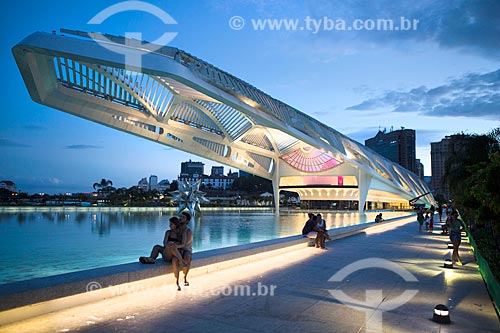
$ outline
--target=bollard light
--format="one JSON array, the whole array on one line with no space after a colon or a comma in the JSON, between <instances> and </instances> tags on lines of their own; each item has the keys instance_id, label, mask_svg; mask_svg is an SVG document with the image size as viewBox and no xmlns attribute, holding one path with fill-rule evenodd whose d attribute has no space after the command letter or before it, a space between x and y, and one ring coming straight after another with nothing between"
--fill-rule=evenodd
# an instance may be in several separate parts
<instances>
[{"instance_id":1,"label":"bollard light","mask_svg":"<svg viewBox=\"0 0 500 333\"><path fill-rule=\"evenodd\" d=\"M450 259L446 259L444 262L444 268L453 268L453 263Z\"/></svg>"},{"instance_id":2,"label":"bollard light","mask_svg":"<svg viewBox=\"0 0 500 333\"><path fill-rule=\"evenodd\" d=\"M451 322L450 317L449 310L446 306L442 304L435 305L433 317L433 321L438 322L436 323L448 324Z\"/></svg>"},{"instance_id":3,"label":"bollard light","mask_svg":"<svg viewBox=\"0 0 500 333\"><path fill-rule=\"evenodd\" d=\"M448 243L447 247L448 245L448 249L453 249L453 244L452 243Z\"/></svg>"}]
</instances>

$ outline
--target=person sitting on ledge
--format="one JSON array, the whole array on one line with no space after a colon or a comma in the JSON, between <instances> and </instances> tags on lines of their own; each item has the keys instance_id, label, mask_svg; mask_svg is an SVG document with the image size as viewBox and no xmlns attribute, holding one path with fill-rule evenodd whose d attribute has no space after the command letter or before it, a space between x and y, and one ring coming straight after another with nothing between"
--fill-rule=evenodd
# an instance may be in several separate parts
<instances>
[{"instance_id":1,"label":"person sitting on ledge","mask_svg":"<svg viewBox=\"0 0 500 333\"><path fill-rule=\"evenodd\" d=\"M183 267L187 267L187 262L183 258L179 250L180 249L185 247L186 234L185 230L183 231L180 227L179 219L175 216L170 218L170 229L166 231L163 242L163 246L159 245L154 246L149 257L140 256L139 261L144 264L154 264L160 252L164 261L171 261L174 256L183 264Z\"/></svg>"},{"instance_id":2,"label":"person sitting on ledge","mask_svg":"<svg viewBox=\"0 0 500 333\"><path fill-rule=\"evenodd\" d=\"M321 214L317 214L316 219L316 225L315 229L318 233L315 242L315 246L316 248L327 249L325 246L325 241L326 239L331 240L326 228L326 223Z\"/></svg>"},{"instance_id":3,"label":"person sitting on ledge","mask_svg":"<svg viewBox=\"0 0 500 333\"><path fill-rule=\"evenodd\" d=\"M382 213L381 213L377 215L376 214L375 222L378 223L383 222L384 220L382 217Z\"/></svg>"},{"instance_id":4,"label":"person sitting on ledge","mask_svg":"<svg viewBox=\"0 0 500 333\"><path fill-rule=\"evenodd\" d=\"M189 222L192 216L187 212L182 212L180 216L180 228L185 234L185 246L180 249L183 258L187 265L182 267L182 269L184 276L184 286L189 286L189 282L187 280L187 276L190 269L192 257L192 251L193 233L189 226ZM178 291L181 291L181 288L179 284L180 266L180 260L176 257L172 257L172 264L176 281Z\"/></svg>"},{"instance_id":5,"label":"person sitting on ledge","mask_svg":"<svg viewBox=\"0 0 500 333\"><path fill-rule=\"evenodd\" d=\"M308 215L309 219L306 222L302 230L302 235L305 237L312 238L316 238L318 232L314 231L315 225L315 217L313 213L308 213Z\"/></svg>"},{"instance_id":6,"label":"person sitting on ledge","mask_svg":"<svg viewBox=\"0 0 500 333\"><path fill-rule=\"evenodd\" d=\"M326 230L326 226L325 221L321 217L321 213L316 216L312 213L308 213L309 218L306 222L302 230L302 236L309 238L315 238L315 247L320 247L326 249L324 246L324 239L332 240L331 239Z\"/></svg>"}]
</instances>

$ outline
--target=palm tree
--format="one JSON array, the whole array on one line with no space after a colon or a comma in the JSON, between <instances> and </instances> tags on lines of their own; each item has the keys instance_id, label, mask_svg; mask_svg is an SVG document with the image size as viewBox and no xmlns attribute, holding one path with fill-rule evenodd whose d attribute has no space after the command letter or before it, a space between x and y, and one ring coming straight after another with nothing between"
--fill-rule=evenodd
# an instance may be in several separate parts
<instances>
[{"instance_id":1,"label":"palm tree","mask_svg":"<svg viewBox=\"0 0 500 333\"><path fill-rule=\"evenodd\" d=\"M111 180L107 180L103 178L100 183L94 183L93 186L94 189L97 189L97 192L104 193L108 193L111 189L112 191L112 186L113 184Z\"/></svg>"}]
</instances>

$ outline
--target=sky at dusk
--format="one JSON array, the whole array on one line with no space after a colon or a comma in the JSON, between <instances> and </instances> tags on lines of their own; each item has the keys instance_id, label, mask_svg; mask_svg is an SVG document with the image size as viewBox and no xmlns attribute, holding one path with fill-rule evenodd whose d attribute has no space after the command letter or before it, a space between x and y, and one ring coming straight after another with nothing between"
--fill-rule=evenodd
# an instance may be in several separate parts
<instances>
[{"instance_id":1,"label":"sky at dusk","mask_svg":"<svg viewBox=\"0 0 500 333\"><path fill-rule=\"evenodd\" d=\"M2 105L0 115L0 180L13 180L20 191L55 193L91 191L93 183L103 178L111 179L115 187L129 187L154 173L160 179L176 179L180 171L180 163L190 159L204 162L208 174L213 162L34 103L29 96L11 52L13 46L35 31L51 32L60 28L124 35L128 32L140 32L145 40L153 41L166 32L178 33L168 45L177 47L230 73L361 143L383 129L411 128L416 130L417 156L424 163L425 175L430 175L430 143L459 132L484 134L500 125L500 1L351 1L339 0L311 1L215 0L199 1L181 0L147 1L170 15L177 24L166 24L150 13L138 11L120 12L98 25L87 23L98 13L120 1L2 1L0 50ZM342 21L349 27L357 20L393 19L398 25L403 18L417 23L415 29L382 30L372 29L342 29ZM254 23L266 19L297 20L295 29L260 27ZM331 29L331 22L336 22L338 30Z\"/></svg>"}]
</instances>

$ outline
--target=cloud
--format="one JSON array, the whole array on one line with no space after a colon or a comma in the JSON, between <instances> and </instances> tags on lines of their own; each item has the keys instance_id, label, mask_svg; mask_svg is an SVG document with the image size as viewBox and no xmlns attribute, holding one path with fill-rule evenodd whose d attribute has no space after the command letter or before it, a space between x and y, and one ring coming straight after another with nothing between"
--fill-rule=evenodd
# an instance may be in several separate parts
<instances>
[{"instance_id":1,"label":"cloud","mask_svg":"<svg viewBox=\"0 0 500 333\"><path fill-rule=\"evenodd\" d=\"M478 54L486 58L500 59L500 1L494 0L473 1L469 0L440 1L434 0L404 1L385 0L369 1L321 0L309 1L257 0L221 0L211 2L211 8L226 15L242 15L247 22L251 19L273 19L298 20L301 26L298 30L280 30L279 39L285 34L296 39L289 50L288 43L277 44L288 52L307 53L310 60L328 63L340 55L347 55L370 51L376 52L386 46L403 51L410 50L418 52L424 51L433 45L443 49L449 49ZM399 28L391 30L363 29L359 30L353 27L356 19L362 22L392 20L393 26ZM328 28L329 24L324 22L325 18L335 22L345 22L346 30ZM306 27L306 17L317 20L319 29L312 29L310 24ZM405 21L411 23L411 29L405 28ZM248 24L244 29L249 29Z\"/></svg>"},{"instance_id":2,"label":"cloud","mask_svg":"<svg viewBox=\"0 0 500 333\"><path fill-rule=\"evenodd\" d=\"M363 20L392 19L395 25L400 25L402 18L410 20L418 20L415 30L403 31L382 31L378 30L342 31L322 31L316 35L333 42L337 45L341 42L347 42L351 45L356 44L364 49L377 49L381 45L386 44L402 48L409 47L403 42L435 42L440 48L464 50L479 54L486 57L500 59L500 1L470 1L466 0L448 1L423 0L419 1L396 1L390 0L368 1L320 0L308 3L307 11L311 17L320 18L325 17L342 20L351 23L358 19Z\"/></svg>"},{"instance_id":3,"label":"cloud","mask_svg":"<svg viewBox=\"0 0 500 333\"><path fill-rule=\"evenodd\" d=\"M432 88L428 88L423 86L406 91L387 91L380 96L366 100L356 105L348 107L347 110L365 111L380 108L391 108L393 112L398 112L403 113L408 112L417 113L423 115L437 117L466 117L483 118L495 120L500 120L500 69L493 72L483 74L475 73L470 73L458 78L451 80L448 84Z\"/></svg>"},{"instance_id":4,"label":"cloud","mask_svg":"<svg viewBox=\"0 0 500 333\"><path fill-rule=\"evenodd\" d=\"M0 146L4 147L21 148L31 147L31 145L29 145L17 142L7 139L0 138Z\"/></svg>"},{"instance_id":5,"label":"cloud","mask_svg":"<svg viewBox=\"0 0 500 333\"><path fill-rule=\"evenodd\" d=\"M78 145L74 145L66 146L65 149L86 150L84 149L101 149L104 147L102 146L98 146L90 145L80 144Z\"/></svg>"},{"instance_id":6,"label":"cloud","mask_svg":"<svg viewBox=\"0 0 500 333\"><path fill-rule=\"evenodd\" d=\"M46 178L41 178L40 181L42 183L50 184L55 185L59 185L63 184L63 181L61 179L54 177L48 177Z\"/></svg>"}]
</instances>

